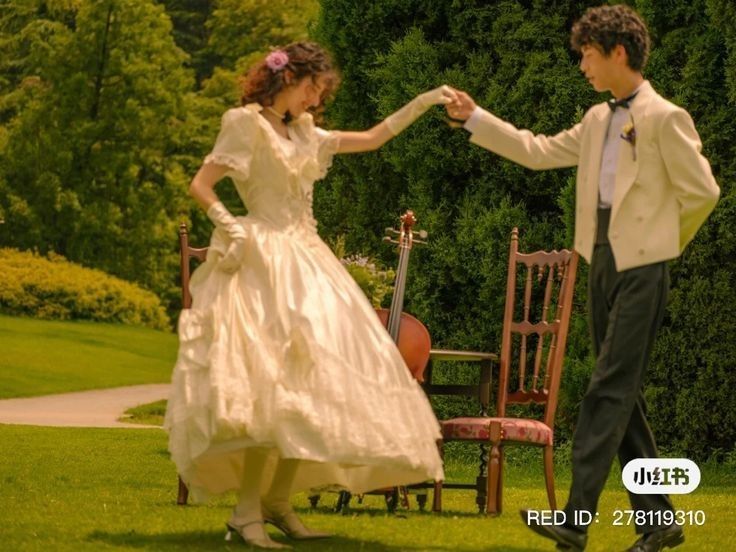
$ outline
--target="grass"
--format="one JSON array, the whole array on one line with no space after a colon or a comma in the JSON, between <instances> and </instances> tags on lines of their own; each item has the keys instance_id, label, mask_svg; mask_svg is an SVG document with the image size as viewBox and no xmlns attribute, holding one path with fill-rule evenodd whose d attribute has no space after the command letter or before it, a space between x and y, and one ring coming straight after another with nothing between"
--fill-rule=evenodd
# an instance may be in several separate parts
<instances>
[{"instance_id":1,"label":"grass","mask_svg":"<svg viewBox=\"0 0 736 552\"><path fill-rule=\"evenodd\" d=\"M237 550L246 549L242 546L223 542L224 528L234 497L222 496L205 505L179 507L175 505L176 473L166 451L166 434L159 430L49 428L0 425L0 528L0 539L4 550ZM309 510L306 495L297 495L293 502L305 521L314 528L333 532L334 539L312 543L297 543L295 549L307 551L373 551L416 550L495 551L554 550L550 543L534 535L522 525L517 512L520 507L545 508L545 499L539 463L508 462L503 514L496 519L476 516L473 494L463 491L445 491L443 514L420 513L412 496L412 509L394 517L386 513L381 496L368 495L362 505L354 501L349 516L331 513L336 495L323 495L316 510ZM736 509L732 495L736 487L736 475L719 468L705 466L701 486L694 494L674 498L678 509L703 510L707 517L704 527L686 526L687 542L678 550L724 550L723 540L733 532ZM591 528L589 551L622 550L634 541L633 528L611 525L613 510L628 507L627 496L616 477L611 478L599 507L601 522ZM565 467L558 476L558 500L563 501L570 481ZM473 476L471 467L449 466L448 473L452 478Z\"/></svg>"},{"instance_id":2,"label":"grass","mask_svg":"<svg viewBox=\"0 0 736 552\"><path fill-rule=\"evenodd\" d=\"M0 398L23 397L127 385L168 382L176 358L177 338L175 334L137 327L89 322L46 321L4 316L0 316Z\"/></svg>"},{"instance_id":3,"label":"grass","mask_svg":"<svg viewBox=\"0 0 736 552\"><path fill-rule=\"evenodd\" d=\"M166 450L166 433L155 429L85 429L0 425L0 545L3 550L23 551L132 550L244 550L243 544L225 544L223 528L235 498L224 495L204 505L175 506L176 473ZM382 497L369 494L361 505L354 499L348 516L331 512L337 495L325 493L316 509L309 509L306 494L294 496L294 505L309 526L335 534L331 540L296 544L295 549L307 551L507 551L554 550L552 544L526 530L517 514L520 507L547 508L539 452L510 449L505 470L504 513L496 519L477 516L472 492L446 490L441 515L419 512L412 496L412 509L388 516ZM95 323L50 322L0 316L0 397L28 396L120 385L168 381L176 352L176 335L144 329ZM674 497L677 509L705 511L706 525L685 527L687 540L678 550L719 551L727 548L736 520L736 474L720 466L704 466L701 487L691 495ZM633 528L612 525L613 511L628 508L628 499L617 475L611 476L599 506L600 522L591 528L589 551L622 550L635 540ZM128 411L133 420L153 425L162 423L164 400ZM566 449L560 449L557 478L558 503L564 503L569 480ZM448 480L473 480L474 453L466 464L449 461ZM460 457L450 446L447 458Z\"/></svg>"},{"instance_id":4,"label":"grass","mask_svg":"<svg viewBox=\"0 0 736 552\"><path fill-rule=\"evenodd\" d=\"M167 405L167 400L154 401L156 402L140 405L126 410L121 420L127 423L134 423L146 425L152 425L163 426L163 423Z\"/></svg>"}]
</instances>

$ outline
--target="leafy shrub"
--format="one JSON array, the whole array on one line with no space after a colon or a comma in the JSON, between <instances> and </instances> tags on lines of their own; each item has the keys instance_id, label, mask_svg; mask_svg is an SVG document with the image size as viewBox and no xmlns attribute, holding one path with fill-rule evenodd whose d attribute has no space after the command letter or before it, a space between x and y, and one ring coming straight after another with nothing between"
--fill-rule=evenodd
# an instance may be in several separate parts
<instances>
[{"instance_id":1,"label":"leafy shrub","mask_svg":"<svg viewBox=\"0 0 736 552\"><path fill-rule=\"evenodd\" d=\"M346 234L347 246L391 263L376 237L399 211L410 207L429 234L429 244L412 255L406 293L406 307L428 327L435 348L497 351L502 319L508 237L512 227L519 226L524 251L571 246L574 227L574 170L530 171L468 143L467 133L448 128L441 108L434 108L378 152L338 157L330 173L315 191L315 210L323 237ZM736 133L736 4L728 0L661 1L639 0L628 2L639 10L650 28L654 48L645 74L657 91L692 114L722 192L718 207L681 258L671 264L672 287L665 322L656 343L646 378L646 395L652 429L662 450L679 450L694 460L726 455L736 444L736 352L728 344L736 329L731 306L736 304L736 204L734 140ZM609 96L596 94L578 71L579 58L569 47L570 24L600 0L562 0L558 2L442 2L379 0L368 3L340 0L321 0L320 19L311 34L332 50L343 72L343 84L325 113L330 128L368 128L421 92L445 83L467 90L479 104L519 127L551 135L578 122L587 108ZM580 265L556 427L560 443L571 436L594 363L586 321L587 263ZM437 402L440 417L465 408ZM472 368L453 367L452 378L473 376Z\"/></svg>"},{"instance_id":2,"label":"leafy shrub","mask_svg":"<svg viewBox=\"0 0 736 552\"><path fill-rule=\"evenodd\" d=\"M343 236L338 236L333 245L333 250L338 258L361 288L376 309L382 306L384 298L392 291L395 274L391 269L386 270L380 269L372 258L357 254L346 256L345 247L345 241Z\"/></svg>"},{"instance_id":3,"label":"leafy shrub","mask_svg":"<svg viewBox=\"0 0 736 552\"><path fill-rule=\"evenodd\" d=\"M60 255L52 254L46 257L30 252L23 252L8 248L0 248L0 312L5 314L27 316L44 319L80 319L148 326L157 329L170 329L170 323L158 296L133 284L109 275L101 271L80 266L68 261Z\"/></svg>"}]
</instances>

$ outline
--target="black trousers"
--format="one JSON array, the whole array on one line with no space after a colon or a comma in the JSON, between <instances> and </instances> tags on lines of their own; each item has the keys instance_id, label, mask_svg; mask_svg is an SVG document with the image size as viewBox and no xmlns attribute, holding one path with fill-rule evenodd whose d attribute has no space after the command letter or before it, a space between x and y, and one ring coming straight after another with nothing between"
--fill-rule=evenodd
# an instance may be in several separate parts
<instances>
[{"instance_id":1,"label":"black trousers","mask_svg":"<svg viewBox=\"0 0 736 552\"><path fill-rule=\"evenodd\" d=\"M597 511L598 500L617 454L622 467L630 460L636 458L656 458L658 454L654 438L646 418L646 405L643 392L643 380L657 332L663 320L669 285L669 275L666 263L662 262L617 272L607 236L609 210L599 210L598 234L591 264L588 285L589 321L596 363L588 388L582 402L573 439L572 464L573 477L569 498L565 509L568 523L572 524L574 510ZM671 510L672 505L667 495L637 495L629 493L632 509L648 511ZM637 533L650 532L658 527L636 526ZM601 522L613 513L601 513ZM588 528L582 526L577 528L584 531Z\"/></svg>"}]
</instances>

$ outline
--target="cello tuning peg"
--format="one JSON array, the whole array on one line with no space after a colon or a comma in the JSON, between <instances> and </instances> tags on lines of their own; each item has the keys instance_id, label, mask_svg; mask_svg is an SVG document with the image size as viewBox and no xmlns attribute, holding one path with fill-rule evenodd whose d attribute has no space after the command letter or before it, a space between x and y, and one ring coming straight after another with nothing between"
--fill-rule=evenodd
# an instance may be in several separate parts
<instances>
[{"instance_id":1,"label":"cello tuning peg","mask_svg":"<svg viewBox=\"0 0 736 552\"><path fill-rule=\"evenodd\" d=\"M413 232L414 235L418 235L420 239L426 239L428 236L428 234L426 230L419 230L421 231Z\"/></svg>"},{"instance_id":2,"label":"cello tuning peg","mask_svg":"<svg viewBox=\"0 0 736 552\"><path fill-rule=\"evenodd\" d=\"M399 243L398 241L393 239L389 236L384 236L382 240L383 242L390 243L398 244Z\"/></svg>"},{"instance_id":3,"label":"cello tuning peg","mask_svg":"<svg viewBox=\"0 0 736 552\"><path fill-rule=\"evenodd\" d=\"M391 227L386 227L385 229L385 233L389 234L394 234L398 235L400 232L397 230Z\"/></svg>"},{"instance_id":4,"label":"cello tuning peg","mask_svg":"<svg viewBox=\"0 0 736 552\"><path fill-rule=\"evenodd\" d=\"M413 239L412 242L414 244L419 244L426 245L427 243L427 241L425 240Z\"/></svg>"}]
</instances>

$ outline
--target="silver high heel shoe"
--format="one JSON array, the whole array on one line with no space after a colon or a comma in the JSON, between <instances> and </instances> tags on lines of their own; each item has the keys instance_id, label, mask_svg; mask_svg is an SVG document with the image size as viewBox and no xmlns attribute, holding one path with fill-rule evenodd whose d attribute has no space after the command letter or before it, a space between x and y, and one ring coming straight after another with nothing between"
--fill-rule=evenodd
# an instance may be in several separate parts
<instances>
[{"instance_id":1,"label":"silver high heel shoe","mask_svg":"<svg viewBox=\"0 0 736 552\"><path fill-rule=\"evenodd\" d=\"M328 533L314 531L306 527L298 517L295 512L291 511L281 515L271 512L266 508L262 508L263 514L263 521L274 526L282 532L288 537L295 540L312 540L333 537Z\"/></svg>"},{"instance_id":2,"label":"silver high heel shoe","mask_svg":"<svg viewBox=\"0 0 736 552\"><path fill-rule=\"evenodd\" d=\"M255 520L241 525L236 525L230 522L226 522L227 532L224 539L230 543L235 535L244 541L248 545L258 548L265 549L291 549L292 547L288 545L282 544L272 540L263 529L264 537L258 538L248 538L243 533L243 529L248 526L255 524L259 524L263 525L265 521L259 520Z\"/></svg>"}]
</instances>

